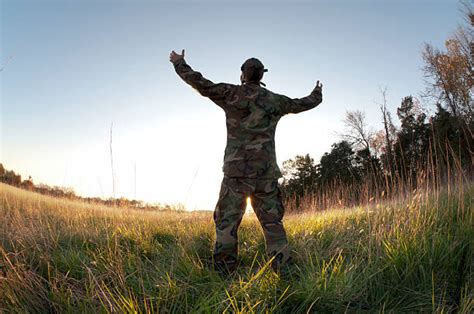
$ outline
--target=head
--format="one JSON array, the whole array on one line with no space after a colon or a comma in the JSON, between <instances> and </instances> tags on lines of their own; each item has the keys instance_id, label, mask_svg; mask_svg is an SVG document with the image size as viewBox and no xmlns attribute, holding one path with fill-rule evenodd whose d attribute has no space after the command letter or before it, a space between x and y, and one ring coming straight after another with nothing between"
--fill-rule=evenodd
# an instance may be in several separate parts
<instances>
[{"instance_id":1,"label":"head","mask_svg":"<svg viewBox=\"0 0 474 314\"><path fill-rule=\"evenodd\" d=\"M241 72L242 70L241 76L240 78L242 83L251 82L255 82L264 85L261 81L263 77L263 73L268 71L268 70L264 68L264 66L261 61L255 58L250 58L243 63L241 67Z\"/></svg>"}]
</instances>

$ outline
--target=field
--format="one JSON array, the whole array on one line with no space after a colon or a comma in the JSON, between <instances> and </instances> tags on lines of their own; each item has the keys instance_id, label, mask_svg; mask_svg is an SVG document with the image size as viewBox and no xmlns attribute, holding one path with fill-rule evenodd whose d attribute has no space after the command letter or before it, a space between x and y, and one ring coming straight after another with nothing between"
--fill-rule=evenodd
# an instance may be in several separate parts
<instances>
[{"instance_id":1,"label":"field","mask_svg":"<svg viewBox=\"0 0 474 314\"><path fill-rule=\"evenodd\" d=\"M214 232L211 212L158 212L113 208L52 198L0 184L0 312L276 312L287 313L364 311L377 312L451 312L472 313L474 309L473 243L474 233L473 207L474 185L439 190L416 190L395 202L369 203L365 206L312 213L286 215L284 221L296 261L290 277L281 278L272 272L264 255L263 235L254 215L246 215L240 230L240 250L244 264L234 276L222 278L205 265L211 254Z\"/></svg>"}]
</instances>

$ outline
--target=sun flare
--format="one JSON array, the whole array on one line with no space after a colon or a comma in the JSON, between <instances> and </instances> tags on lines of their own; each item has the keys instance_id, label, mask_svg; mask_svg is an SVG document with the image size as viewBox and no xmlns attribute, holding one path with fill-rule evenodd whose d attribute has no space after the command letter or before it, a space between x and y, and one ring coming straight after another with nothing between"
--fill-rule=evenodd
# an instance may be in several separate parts
<instances>
[{"instance_id":1,"label":"sun flare","mask_svg":"<svg viewBox=\"0 0 474 314\"><path fill-rule=\"evenodd\" d=\"M247 214L251 214L253 212L253 208L251 203L251 199L252 198L248 197L246 199L246 206L245 213Z\"/></svg>"}]
</instances>

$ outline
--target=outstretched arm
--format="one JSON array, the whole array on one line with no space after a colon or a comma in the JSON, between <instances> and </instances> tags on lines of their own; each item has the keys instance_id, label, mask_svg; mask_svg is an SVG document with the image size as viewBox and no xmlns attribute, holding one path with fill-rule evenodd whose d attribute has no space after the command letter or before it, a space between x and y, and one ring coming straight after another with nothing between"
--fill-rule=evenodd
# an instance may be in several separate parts
<instances>
[{"instance_id":1,"label":"outstretched arm","mask_svg":"<svg viewBox=\"0 0 474 314\"><path fill-rule=\"evenodd\" d=\"M203 96L211 98L213 101L217 101L224 100L226 96L230 89L231 85L227 84L219 83L221 84L215 84L211 81L203 77L201 73L193 70L184 59L185 51L183 48L181 56L174 51L172 51L170 55L170 60L173 64L176 72L186 83L190 85L195 89Z\"/></svg>"},{"instance_id":2,"label":"outstretched arm","mask_svg":"<svg viewBox=\"0 0 474 314\"><path fill-rule=\"evenodd\" d=\"M294 99L284 96L282 96L280 107L283 114L293 113L297 113L311 109L319 105L322 101L322 89L323 85L318 80L316 86L313 90L309 96L302 98L294 98Z\"/></svg>"}]
</instances>

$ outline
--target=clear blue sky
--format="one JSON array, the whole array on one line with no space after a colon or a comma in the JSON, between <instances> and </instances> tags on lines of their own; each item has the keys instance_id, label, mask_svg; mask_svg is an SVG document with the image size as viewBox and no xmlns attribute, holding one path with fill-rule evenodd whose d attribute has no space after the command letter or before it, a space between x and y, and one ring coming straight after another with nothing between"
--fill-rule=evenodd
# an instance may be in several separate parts
<instances>
[{"instance_id":1,"label":"clear blue sky","mask_svg":"<svg viewBox=\"0 0 474 314\"><path fill-rule=\"evenodd\" d=\"M0 160L7 169L13 169L24 176L31 175L36 182L73 187L79 194L108 197L112 194L109 153L109 127L114 123L114 157L116 177L116 196L135 197L134 164L137 170L136 198L153 202L182 202L193 208L213 209L218 193L225 140L225 122L222 110L183 83L175 73L168 59L170 51L185 48L187 63L215 82L238 83L242 61L252 56L260 58L269 70L263 79L269 89L293 97L307 96L319 78L324 84L324 102L314 110L282 118L277 133L277 158L279 163L298 154L310 153L317 161L337 139L346 110L364 110L371 125L377 129L381 127L378 105L380 87L388 86L389 107L393 114L402 97L417 94L423 90L421 49L426 41L440 48L462 20L458 1L191 1L43 1L1 0L1 33L0 64L6 66L0 74L1 94L1 135Z\"/></svg>"}]
</instances>

